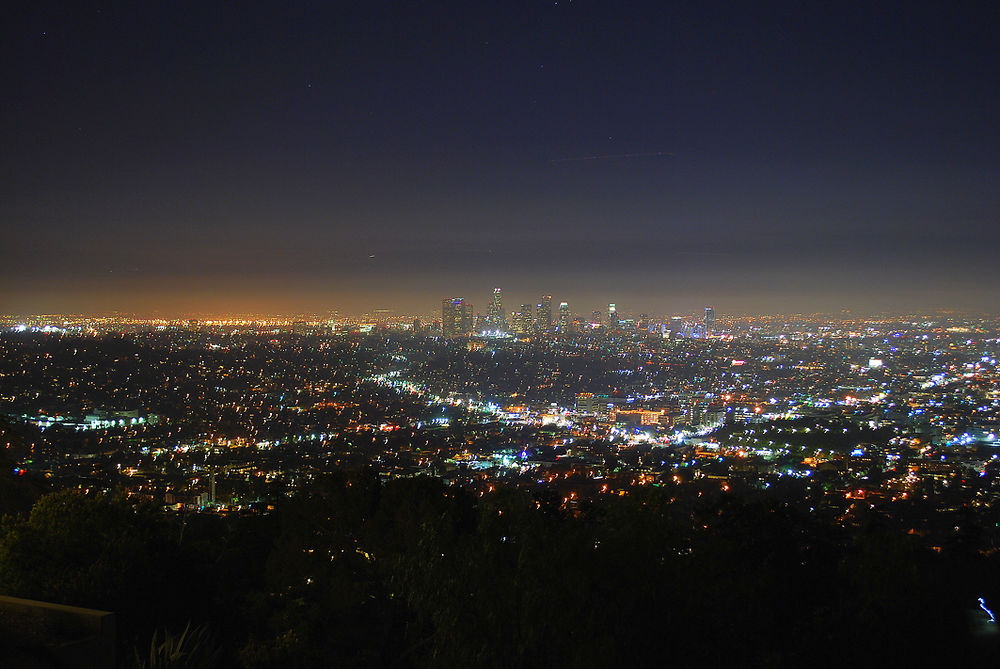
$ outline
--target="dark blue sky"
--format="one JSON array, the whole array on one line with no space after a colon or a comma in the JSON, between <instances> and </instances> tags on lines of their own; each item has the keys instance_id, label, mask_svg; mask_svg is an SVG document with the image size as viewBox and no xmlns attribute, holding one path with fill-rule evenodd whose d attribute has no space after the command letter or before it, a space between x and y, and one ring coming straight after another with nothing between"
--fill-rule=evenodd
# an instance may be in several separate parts
<instances>
[{"instance_id":1,"label":"dark blue sky","mask_svg":"<svg viewBox=\"0 0 1000 669\"><path fill-rule=\"evenodd\" d=\"M714 304L721 311L885 310L977 307L1000 311L997 220L1000 209L1000 18L993 3L501 2L368 2L235 4L231 3L25 4L3 20L4 79L0 272L0 310L270 311L395 309L431 311L445 295L461 294L484 307L493 285L504 286L510 307L549 292L585 313L610 299L627 311L670 312Z\"/></svg>"}]
</instances>

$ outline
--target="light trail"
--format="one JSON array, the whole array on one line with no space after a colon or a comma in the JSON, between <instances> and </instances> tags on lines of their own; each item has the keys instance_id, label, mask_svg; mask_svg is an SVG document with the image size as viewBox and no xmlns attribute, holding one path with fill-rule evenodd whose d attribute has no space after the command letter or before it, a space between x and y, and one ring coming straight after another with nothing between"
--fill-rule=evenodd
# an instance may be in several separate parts
<instances>
[{"instance_id":1,"label":"light trail","mask_svg":"<svg viewBox=\"0 0 1000 669\"><path fill-rule=\"evenodd\" d=\"M996 619L993 613L990 609L986 607L984 598L980 597L978 600L981 609L987 613L990 616L989 623L995 623Z\"/></svg>"}]
</instances>

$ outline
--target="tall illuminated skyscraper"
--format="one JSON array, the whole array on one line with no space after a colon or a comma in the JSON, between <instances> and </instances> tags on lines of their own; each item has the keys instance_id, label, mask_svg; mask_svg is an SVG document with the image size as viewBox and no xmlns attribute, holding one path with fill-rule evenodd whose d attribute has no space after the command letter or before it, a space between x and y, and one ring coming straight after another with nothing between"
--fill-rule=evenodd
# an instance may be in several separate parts
<instances>
[{"instance_id":1,"label":"tall illuminated skyscraper","mask_svg":"<svg viewBox=\"0 0 1000 669\"><path fill-rule=\"evenodd\" d=\"M619 320L615 303L610 303L608 309L608 326L611 328L616 328L619 324Z\"/></svg>"},{"instance_id":2,"label":"tall illuminated skyscraper","mask_svg":"<svg viewBox=\"0 0 1000 669\"><path fill-rule=\"evenodd\" d=\"M532 305L528 304L521 304L519 311L515 312L513 319L512 328L515 333L525 335L532 334L533 330Z\"/></svg>"},{"instance_id":3,"label":"tall illuminated skyscraper","mask_svg":"<svg viewBox=\"0 0 1000 669\"><path fill-rule=\"evenodd\" d=\"M552 295L542 295L541 302L537 305L536 314L536 330L539 332L550 332L552 328L552 308L551 304L552 300Z\"/></svg>"},{"instance_id":4,"label":"tall illuminated skyscraper","mask_svg":"<svg viewBox=\"0 0 1000 669\"><path fill-rule=\"evenodd\" d=\"M714 307L709 306L705 308L704 325L706 336L710 336L715 332L716 322L716 316Z\"/></svg>"},{"instance_id":5,"label":"tall illuminated skyscraper","mask_svg":"<svg viewBox=\"0 0 1000 669\"><path fill-rule=\"evenodd\" d=\"M502 299L502 290L499 288L494 288L492 300L489 307L488 318L489 328L496 330L505 330L507 326L505 314L503 310Z\"/></svg>"},{"instance_id":6,"label":"tall illuminated skyscraper","mask_svg":"<svg viewBox=\"0 0 1000 669\"><path fill-rule=\"evenodd\" d=\"M473 330L473 305L465 302L463 297L442 300L442 334L446 337L453 337L467 334Z\"/></svg>"},{"instance_id":7,"label":"tall illuminated skyscraper","mask_svg":"<svg viewBox=\"0 0 1000 669\"><path fill-rule=\"evenodd\" d=\"M560 331L564 333L568 331L571 320L570 310L567 302L561 302L559 306L559 310L558 327Z\"/></svg>"}]
</instances>

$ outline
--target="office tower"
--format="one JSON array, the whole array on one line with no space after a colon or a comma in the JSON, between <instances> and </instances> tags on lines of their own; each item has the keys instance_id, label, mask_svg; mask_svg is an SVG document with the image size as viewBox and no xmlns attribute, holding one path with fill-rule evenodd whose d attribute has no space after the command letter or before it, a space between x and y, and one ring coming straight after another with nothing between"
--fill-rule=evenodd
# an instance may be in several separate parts
<instances>
[{"instance_id":1,"label":"office tower","mask_svg":"<svg viewBox=\"0 0 1000 669\"><path fill-rule=\"evenodd\" d=\"M615 303L610 303L608 309L608 324L610 328L615 328L619 325L619 321Z\"/></svg>"},{"instance_id":2,"label":"office tower","mask_svg":"<svg viewBox=\"0 0 1000 669\"><path fill-rule=\"evenodd\" d=\"M505 330L507 326L505 314L503 310L502 299L502 292L500 288L494 288L492 300L489 307L488 318L489 328L496 330Z\"/></svg>"},{"instance_id":3,"label":"office tower","mask_svg":"<svg viewBox=\"0 0 1000 669\"><path fill-rule=\"evenodd\" d=\"M536 330L543 333L550 332L552 328L552 309L551 305L552 295L542 295L541 302L537 305L536 314Z\"/></svg>"},{"instance_id":4,"label":"office tower","mask_svg":"<svg viewBox=\"0 0 1000 669\"><path fill-rule=\"evenodd\" d=\"M463 297L442 300L442 334L446 337L453 337L467 334L473 330L473 305L465 302Z\"/></svg>"},{"instance_id":5,"label":"office tower","mask_svg":"<svg viewBox=\"0 0 1000 669\"><path fill-rule=\"evenodd\" d=\"M592 313L592 322L595 324L600 325L602 321L602 313L598 310L594 310Z\"/></svg>"},{"instance_id":6,"label":"office tower","mask_svg":"<svg viewBox=\"0 0 1000 669\"><path fill-rule=\"evenodd\" d=\"M666 338L675 338L682 335L684 328L684 322L682 317L678 316L672 316L668 321L663 324L662 329L663 336Z\"/></svg>"},{"instance_id":7,"label":"office tower","mask_svg":"<svg viewBox=\"0 0 1000 669\"><path fill-rule=\"evenodd\" d=\"M513 331L517 334L525 335L532 334L533 330L532 306L529 304L522 304L519 310L514 314L512 326L513 326Z\"/></svg>"},{"instance_id":8,"label":"office tower","mask_svg":"<svg viewBox=\"0 0 1000 669\"><path fill-rule=\"evenodd\" d=\"M600 404L600 400L598 396L593 393L586 392L582 392L576 394L576 411L580 413L596 413Z\"/></svg>"},{"instance_id":9,"label":"office tower","mask_svg":"<svg viewBox=\"0 0 1000 669\"><path fill-rule=\"evenodd\" d=\"M716 318L715 311L713 307L710 306L705 308L704 325L706 336L710 336L715 332Z\"/></svg>"},{"instance_id":10,"label":"office tower","mask_svg":"<svg viewBox=\"0 0 1000 669\"><path fill-rule=\"evenodd\" d=\"M462 310L463 302L463 298L443 299L442 306L442 334L446 337L454 337L460 330L460 315Z\"/></svg>"},{"instance_id":11,"label":"office tower","mask_svg":"<svg viewBox=\"0 0 1000 669\"><path fill-rule=\"evenodd\" d=\"M466 334L474 332L474 306L470 303L464 303L461 318L461 334Z\"/></svg>"},{"instance_id":12,"label":"office tower","mask_svg":"<svg viewBox=\"0 0 1000 669\"><path fill-rule=\"evenodd\" d=\"M559 316L558 325L559 331L564 333L568 331L571 320L570 310L567 302L561 302L559 306Z\"/></svg>"}]
</instances>

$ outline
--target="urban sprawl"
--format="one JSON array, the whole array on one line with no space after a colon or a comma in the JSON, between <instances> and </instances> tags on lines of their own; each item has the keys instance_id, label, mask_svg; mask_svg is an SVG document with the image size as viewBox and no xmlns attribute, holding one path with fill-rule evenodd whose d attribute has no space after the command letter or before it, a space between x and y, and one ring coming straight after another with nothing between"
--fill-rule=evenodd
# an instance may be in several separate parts
<instances>
[{"instance_id":1,"label":"urban sprawl","mask_svg":"<svg viewBox=\"0 0 1000 669\"><path fill-rule=\"evenodd\" d=\"M507 485L553 501L565 513L578 514L609 496L629 496L642 487L670 487L713 498L748 491L789 490L811 512L845 527L875 513L894 519L937 551L954 539L968 514L992 515L1000 492L1000 318L956 314L933 314L860 318L849 314L733 317L707 309L695 315L626 317L613 305L581 317L549 297L507 313L497 288L484 316L461 298L445 299L440 313L427 317L397 316L383 310L363 317L231 318L170 320L52 315L5 319L0 337L0 398L6 454L19 476L45 478L54 488L117 491L184 513L258 514L325 474L342 470L375 472L383 481L404 477L433 477L481 496Z\"/></svg>"}]
</instances>

